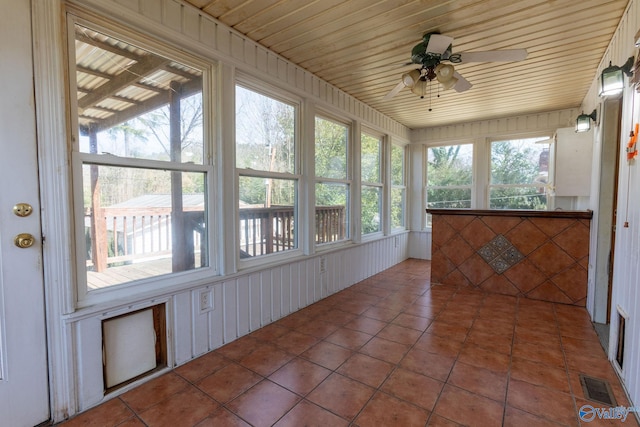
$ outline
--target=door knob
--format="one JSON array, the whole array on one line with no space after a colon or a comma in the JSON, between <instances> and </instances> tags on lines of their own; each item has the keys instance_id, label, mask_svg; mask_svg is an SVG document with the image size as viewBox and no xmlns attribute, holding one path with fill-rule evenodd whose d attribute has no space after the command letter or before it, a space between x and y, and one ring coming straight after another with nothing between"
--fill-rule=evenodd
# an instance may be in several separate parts
<instances>
[{"instance_id":1,"label":"door knob","mask_svg":"<svg viewBox=\"0 0 640 427\"><path fill-rule=\"evenodd\" d=\"M14 240L15 245L20 248L28 248L32 246L35 242L35 240L34 236L28 233L22 233L18 235L17 235Z\"/></svg>"}]
</instances>

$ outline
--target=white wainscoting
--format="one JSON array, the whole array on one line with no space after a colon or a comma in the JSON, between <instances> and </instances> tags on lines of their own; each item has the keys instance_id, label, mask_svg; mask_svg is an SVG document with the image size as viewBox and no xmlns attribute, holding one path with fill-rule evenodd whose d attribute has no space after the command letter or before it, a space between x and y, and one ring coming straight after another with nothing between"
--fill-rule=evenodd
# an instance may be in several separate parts
<instances>
[{"instance_id":1,"label":"white wainscoting","mask_svg":"<svg viewBox=\"0 0 640 427\"><path fill-rule=\"evenodd\" d=\"M109 311L70 320L68 324L73 332L74 352L77 356L75 370L78 395L78 411L83 411L150 379L143 379L105 397L103 391L101 323L104 319L163 303L167 305L168 367L175 367L222 346L313 303L342 290L409 258L409 232L403 232L375 240L320 253L286 263L234 275L228 278L216 277L208 284L176 293L125 305ZM201 309L201 293L211 292L212 309ZM324 257L325 272L320 270L320 261Z\"/></svg>"}]
</instances>

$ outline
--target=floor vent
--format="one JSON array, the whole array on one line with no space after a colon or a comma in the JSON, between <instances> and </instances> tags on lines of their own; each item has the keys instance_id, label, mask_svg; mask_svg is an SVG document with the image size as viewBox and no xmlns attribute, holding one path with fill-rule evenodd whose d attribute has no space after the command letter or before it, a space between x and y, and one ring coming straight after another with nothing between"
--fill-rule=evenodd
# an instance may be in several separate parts
<instances>
[{"instance_id":1,"label":"floor vent","mask_svg":"<svg viewBox=\"0 0 640 427\"><path fill-rule=\"evenodd\" d=\"M586 398L590 400L614 407L617 406L616 401L609 383L605 380L584 375L585 374L580 374L580 379L584 393Z\"/></svg>"}]
</instances>

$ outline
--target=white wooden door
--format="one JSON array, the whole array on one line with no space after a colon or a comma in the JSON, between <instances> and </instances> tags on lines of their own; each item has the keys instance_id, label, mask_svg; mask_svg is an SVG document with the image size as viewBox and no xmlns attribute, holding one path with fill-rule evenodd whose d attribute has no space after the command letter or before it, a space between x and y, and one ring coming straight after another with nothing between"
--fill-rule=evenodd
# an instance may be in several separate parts
<instances>
[{"instance_id":1,"label":"white wooden door","mask_svg":"<svg viewBox=\"0 0 640 427\"><path fill-rule=\"evenodd\" d=\"M0 94L0 426L33 426L49 419L49 409L43 275L42 260L35 119L32 72L30 0L0 0ZM22 233L34 236L33 246L21 248L16 246L15 237ZM32 212L27 216L20 216L14 212L14 206L24 202L31 206Z\"/></svg>"}]
</instances>

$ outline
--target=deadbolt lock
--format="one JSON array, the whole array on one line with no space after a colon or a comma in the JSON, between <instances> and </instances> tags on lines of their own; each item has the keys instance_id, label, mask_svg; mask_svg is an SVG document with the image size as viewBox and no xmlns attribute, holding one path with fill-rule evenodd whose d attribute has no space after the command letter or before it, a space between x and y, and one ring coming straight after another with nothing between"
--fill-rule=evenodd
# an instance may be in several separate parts
<instances>
[{"instance_id":1,"label":"deadbolt lock","mask_svg":"<svg viewBox=\"0 0 640 427\"><path fill-rule=\"evenodd\" d=\"M20 248L28 248L32 246L35 242L35 240L34 236L28 233L22 233L18 235L17 235L14 240L15 245Z\"/></svg>"},{"instance_id":2,"label":"deadbolt lock","mask_svg":"<svg viewBox=\"0 0 640 427\"><path fill-rule=\"evenodd\" d=\"M13 208L13 210L14 214L20 217L24 217L28 216L32 213L33 209L31 205L27 203L17 203Z\"/></svg>"}]
</instances>

